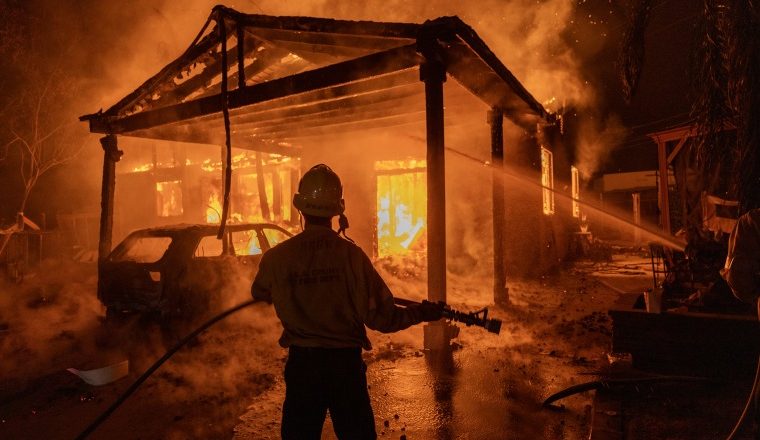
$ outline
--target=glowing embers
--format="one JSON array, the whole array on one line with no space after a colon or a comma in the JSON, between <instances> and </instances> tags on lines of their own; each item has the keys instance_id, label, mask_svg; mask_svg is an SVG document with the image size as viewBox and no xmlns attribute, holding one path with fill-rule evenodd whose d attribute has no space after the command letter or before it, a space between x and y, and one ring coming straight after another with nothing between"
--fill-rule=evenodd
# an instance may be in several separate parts
<instances>
[{"instance_id":1,"label":"glowing embers","mask_svg":"<svg viewBox=\"0 0 760 440\"><path fill-rule=\"evenodd\" d=\"M580 200L580 182L579 169L574 166L571 166L571 185L572 207L572 215L576 218L580 218L580 203L577 201Z\"/></svg>"},{"instance_id":2,"label":"glowing embers","mask_svg":"<svg viewBox=\"0 0 760 440\"><path fill-rule=\"evenodd\" d=\"M553 173L553 159L552 152L542 146L540 151L541 153L541 183L543 187L542 192L542 201L543 213L546 215L550 215L554 214L555 210Z\"/></svg>"},{"instance_id":3,"label":"glowing embers","mask_svg":"<svg viewBox=\"0 0 760 440\"><path fill-rule=\"evenodd\" d=\"M182 182L178 180L174 181L156 182L156 210L158 217L171 217L180 216L183 214L182 191Z\"/></svg>"},{"instance_id":4,"label":"glowing embers","mask_svg":"<svg viewBox=\"0 0 760 440\"><path fill-rule=\"evenodd\" d=\"M416 251L423 251L426 246L426 210L427 206L426 169L426 164L424 160L407 159L392 161L379 161L374 164L377 177L377 246L378 256L401 255Z\"/></svg>"}]
</instances>

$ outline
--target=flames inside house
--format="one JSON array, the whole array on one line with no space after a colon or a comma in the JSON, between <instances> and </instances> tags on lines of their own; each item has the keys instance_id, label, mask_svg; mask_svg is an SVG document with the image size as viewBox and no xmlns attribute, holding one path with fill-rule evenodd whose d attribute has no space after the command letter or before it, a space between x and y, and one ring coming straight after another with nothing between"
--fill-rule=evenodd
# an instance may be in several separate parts
<instances>
[{"instance_id":1,"label":"flames inside house","mask_svg":"<svg viewBox=\"0 0 760 440\"><path fill-rule=\"evenodd\" d=\"M222 161L192 153L193 149L208 152L209 148L183 144L173 145L160 142L149 142L132 149L119 165L118 180L124 183L124 190L118 187L115 220L117 238L140 227L179 223L198 223L219 224L222 216ZM427 201L425 160L410 159L374 161L376 196L376 220L373 247L378 257L424 253L426 249L426 206ZM268 222L283 225L296 230L299 224L298 212L291 206L301 173L299 159L272 153L258 153L236 149L233 155L234 180L230 200L230 224ZM158 154L160 150L181 151L183 160L178 160L173 153L168 161L158 162ZM144 188L136 199L124 201L135 188ZM151 158L151 162L139 163L147 157ZM154 195L152 204L150 194Z\"/></svg>"},{"instance_id":2,"label":"flames inside house","mask_svg":"<svg viewBox=\"0 0 760 440\"><path fill-rule=\"evenodd\" d=\"M377 174L377 224L376 229L377 241L376 245L378 256L383 256L413 252L424 252L426 248L426 174L425 161L412 159L401 161L379 161L375 163L375 170Z\"/></svg>"},{"instance_id":3,"label":"flames inside house","mask_svg":"<svg viewBox=\"0 0 760 440\"><path fill-rule=\"evenodd\" d=\"M572 204L572 216L576 218L581 218L580 203L577 201L580 200L580 173L578 168L574 166L571 166L571 195L573 199Z\"/></svg>"},{"instance_id":4,"label":"flames inside house","mask_svg":"<svg viewBox=\"0 0 760 440\"><path fill-rule=\"evenodd\" d=\"M127 151L131 152L117 168L118 177L126 186L123 191L119 187L114 221L119 237L138 227L153 226L175 223L198 223L219 224L222 213L223 186L221 176L222 164L218 149L184 144L169 144L162 142L140 143ZM300 171L297 159L272 153L256 153L244 150L236 150L233 156L233 166L236 171L232 185L230 223L257 222L272 222L280 224L298 225L297 212L292 209L291 200L300 175ZM166 150L181 153L182 159L159 162L157 152ZM137 197L131 194L137 187L141 190ZM142 163L147 157L151 161ZM216 153L212 157L210 149Z\"/></svg>"},{"instance_id":5,"label":"flames inside house","mask_svg":"<svg viewBox=\"0 0 760 440\"><path fill-rule=\"evenodd\" d=\"M541 157L541 183L544 188L542 192L542 203L543 213L546 215L551 215L555 213L554 182L554 165L552 152L546 148L542 146L540 151Z\"/></svg>"}]
</instances>

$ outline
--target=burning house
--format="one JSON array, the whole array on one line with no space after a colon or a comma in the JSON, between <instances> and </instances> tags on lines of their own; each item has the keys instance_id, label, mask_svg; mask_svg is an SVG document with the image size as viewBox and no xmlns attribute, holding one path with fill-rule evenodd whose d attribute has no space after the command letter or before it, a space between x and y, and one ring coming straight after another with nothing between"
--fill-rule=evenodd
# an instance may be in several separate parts
<instances>
[{"instance_id":1,"label":"burning house","mask_svg":"<svg viewBox=\"0 0 760 440\"><path fill-rule=\"evenodd\" d=\"M217 148L204 148L204 146L162 142L145 145L133 145L134 157L125 157L117 172L119 183L116 195L117 203L114 214L114 235L117 239L134 229L148 225L157 225L175 223L198 223L219 224L222 214L223 187L221 174L222 162ZM231 197L231 222L273 222L286 225L298 225L297 211L291 209L291 200L300 172L297 159L277 154L258 153L241 150L232 157L234 171ZM151 162L142 162L137 159L150 158ZM164 161L160 159L161 154L167 155Z\"/></svg>"},{"instance_id":2,"label":"burning house","mask_svg":"<svg viewBox=\"0 0 760 440\"><path fill-rule=\"evenodd\" d=\"M554 181L570 181L570 169L556 122L468 25L456 17L445 17L419 24L332 20L320 18L249 15L219 5L187 51L106 111L84 116L92 132L105 134L100 245L100 256L109 253L113 240L140 226L175 223L205 223L267 221L297 228L299 218L290 203L301 173L316 163L326 162L343 177L351 237L368 253L377 257L404 255L426 261L430 299L445 300L447 265L493 269L495 301L506 300L506 269L546 270L562 258L565 248L564 225L573 208L554 201ZM518 170L530 184L501 173L505 164ZM517 192L518 185L532 188Z\"/></svg>"}]
</instances>

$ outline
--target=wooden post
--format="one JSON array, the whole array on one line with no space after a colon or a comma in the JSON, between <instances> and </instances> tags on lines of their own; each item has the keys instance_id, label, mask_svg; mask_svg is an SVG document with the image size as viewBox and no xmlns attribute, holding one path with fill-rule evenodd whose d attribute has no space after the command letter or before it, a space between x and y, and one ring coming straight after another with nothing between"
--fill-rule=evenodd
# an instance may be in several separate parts
<instances>
[{"instance_id":1,"label":"wooden post","mask_svg":"<svg viewBox=\"0 0 760 440\"><path fill-rule=\"evenodd\" d=\"M633 222L638 227L634 227L634 243L638 246L641 242L641 231L639 227L641 223L640 210L640 193L635 191L632 195L632 202Z\"/></svg>"},{"instance_id":2,"label":"wooden post","mask_svg":"<svg viewBox=\"0 0 760 440\"><path fill-rule=\"evenodd\" d=\"M104 152L104 159L102 181L101 204L100 230L98 254L99 261L104 260L111 252L115 185L115 166L122 156L123 152L118 150L117 139L115 135L108 135L100 139Z\"/></svg>"},{"instance_id":3,"label":"wooden post","mask_svg":"<svg viewBox=\"0 0 760 440\"><path fill-rule=\"evenodd\" d=\"M505 201L503 167L504 163L503 140L503 114L500 109L494 108L488 112L488 122L491 127L491 149L492 185L493 245L493 266L494 270L493 291L495 304L508 304L509 302L505 261L504 237L505 223Z\"/></svg>"},{"instance_id":4,"label":"wooden post","mask_svg":"<svg viewBox=\"0 0 760 440\"><path fill-rule=\"evenodd\" d=\"M236 33L237 59L238 87L238 89L244 89L246 80L244 60L245 54L245 31L243 25L237 22Z\"/></svg>"},{"instance_id":5,"label":"wooden post","mask_svg":"<svg viewBox=\"0 0 760 440\"><path fill-rule=\"evenodd\" d=\"M426 60L420 67L420 79L425 83L426 113L427 168L427 231L428 299L433 302L446 301L446 245L445 192L445 150L444 127L443 85L446 79L445 66L430 39L423 39L418 43ZM423 327L425 349L437 352L450 349L450 341L458 329L441 321L429 323Z\"/></svg>"},{"instance_id":6,"label":"wooden post","mask_svg":"<svg viewBox=\"0 0 760 440\"><path fill-rule=\"evenodd\" d=\"M658 193L659 199L660 219L661 227L666 234L671 234L669 205L668 182L668 166L666 150L666 141L657 138L658 150L659 180L658 179L659 191Z\"/></svg>"},{"instance_id":7,"label":"wooden post","mask_svg":"<svg viewBox=\"0 0 760 440\"><path fill-rule=\"evenodd\" d=\"M427 251L428 263L428 300L433 301L446 301L446 233L445 210L445 160L444 127L443 88L446 73L444 67L440 62L427 60L421 67L421 79L425 84L426 109L427 147L427 193L428 247Z\"/></svg>"},{"instance_id":8,"label":"wooden post","mask_svg":"<svg viewBox=\"0 0 760 440\"><path fill-rule=\"evenodd\" d=\"M255 154L255 159L256 163L255 166L257 178L257 189L261 212L264 221L271 223L272 219L269 207L269 203L266 191L266 182L264 172L263 153L257 151Z\"/></svg>"}]
</instances>

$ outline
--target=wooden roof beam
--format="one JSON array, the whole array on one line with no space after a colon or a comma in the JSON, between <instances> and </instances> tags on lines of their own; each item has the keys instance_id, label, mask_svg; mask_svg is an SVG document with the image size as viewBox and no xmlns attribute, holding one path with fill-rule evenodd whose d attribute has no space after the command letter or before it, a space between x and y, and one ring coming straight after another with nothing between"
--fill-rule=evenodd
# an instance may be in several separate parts
<instances>
[{"instance_id":1,"label":"wooden roof beam","mask_svg":"<svg viewBox=\"0 0 760 440\"><path fill-rule=\"evenodd\" d=\"M272 16L241 13L233 9L222 6L218 6L213 9L221 9L231 18L247 26L290 31L319 33L324 34L362 36L374 37L415 39L419 25L412 23L400 23L340 20L321 18L297 16Z\"/></svg>"},{"instance_id":2,"label":"wooden roof beam","mask_svg":"<svg viewBox=\"0 0 760 440\"><path fill-rule=\"evenodd\" d=\"M320 106L316 108L309 108L310 112L299 112L299 114L284 114L277 118L250 120L246 122L237 122L231 128L236 131L247 130L260 130L269 128L286 129L291 126L293 130L312 125L330 124L336 121L357 121L365 118L372 119L385 115L400 115L425 109L424 94L420 92L403 96L389 97L383 100L372 101L339 106ZM446 109L453 115L458 115L470 108L460 100L452 99L450 95Z\"/></svg>"},{"instance_id":3,"label":"wooden roof beam","mask_svg":"<svg viewBox=\"0 0 760 440\"><path fill-rule=\"evenodd\" d=\"M549 116L544 108L532 95L516 78L511 72L480 38L473 29L456 17L456 34L463 43L470 47L475 54L485 63L488 69L492 71L502 79L502 81L508 85L512 93L521 100L540 118L546 119ZM456 78L460 81L463 76ZM510 116L506 113L506 117Z\"/></svg>"},{"instance_id":4,"label":"wooden roof beam","mask_svg":"<svg viewBox=\"0 0 760 440\"><path fill-rule=\"evenodd\" d=\"M421 62L421 57L416 51L416 45L411 44L316 69L231 91L228 93L229 108L233 109L307 92L339 85L416 66ZM140 130L220 112L222 104L220 95L214 95L121 118L93 117L90 121L90 128L92 132L119 134Z\"/></svg>"},{"instance_id":5,"label":"wooden roof beam","mask_svg":"<svg viewBox=\"0 0 760 440\"><path fill-rule=\"evenodd\" d=\"M305 43L327 46L339 46L350 47L372 51L376 51L383 50L414 42L415 38L384 37L353 34L344 34L304 31L299 31L261 27L246 27L247 31L252 33L260 38L272 41L279 41Z\"/></svg>"},{"instance_id":6,"label":"wooden roof beam","mask_svg":"<svg viewBox=\"0 0 760 440\"><path fill-rule=\"evenodd\" d=\"M238 134L249 134L256 137L277 139L290 133L310 132L315 129L322 131L327 130L334 132L342 131L355 125L360 127L371 128L375 122L387 127L386 121L394 121L401 120L405 122L416 121L423 122L425 118L425 104L424 100L415 105L399 106L400 110L391 113L385 108L370 108L360 111L349 113L337 113L329 116L325 115L314 115L299 120L281 124L275 124L263 126L250 125L250 126L237 126L233 128ZM446 108L450 121L461 119L461 115L470 107L459 107L449 104ZM479 112L478 117L483 115Z\"/></svg>"},{"instance_id":7,"label":"wooden roof beam","mask_svg":"<svg viewBox=\"0 0 760 440\"><path fill-rule=\"evenodd\" d=\"M214 61L206 65L203 71L164 93L155 108L170 102L180 102L185 99L194 92L210 85L212 80L221 74L221 57L216 57ZM287 52L273 48L267 48L262 55L258 48L263 45L252 36L245 39L244 47L246 57L256 50L257 56L252 63L245 67L245 76L246 78L265 69L268 63L275 62L278 56L281 57L288 54ZM238 51L237 44L228 50L228 66L229 84L237 85L237 59Z\"/></svg>"},{"instance_id":8,"label":"wooden roof beam","mask_svg":"<svg viewBox=\"0 0 760 440\"><path fill-rule=\"evenodd\" d=\"M373 109L368 109L354 113L338 112L328 114L312 115L295 118L285 123L280 123L261 125L255 124L239 125L234 127L235 133L246 133L255 136L269 137L270 133L294 132L317 127L328 127L355 122L380 120L387 117L396 116L403 117L409 115L416 115L423 114L422 120L424 117L424 101L421 106L407 107L402 111L390 112L385 108Z\"/></svg>"},{"instance_id":9,"label":"wooden roof beam","mask_svg":"<svg viewBox=\"0 0 760 440\"><path fill-rule=\"evenodd\" d=\"M418 97L422 99L421 91L417 87L405 86L393 91L393 95L389 96L381 91L355 96L346 96L334 100L309 103L303 105L265 110L249 114L241 114L231 120L233 128L248 124L265 124L286 122L294 118L324 114L334 111L342 112L353 111L371 106L382 105L390 102L388 109L392 110L398 108L399 103ZM219 117L209 120L220 121ZM189 124L184 122L180 125Z\"/></svg>"},{"instance_id":10,"label":"wooden roof beam","mask_svg":"<svg viewBox=\"0 0 760 440\"><path fill-rule=\"evenodd\" d=\"M283 48L307 60L312 60L312 54L317 54L313 61L324 60L324 54L337 60L349 58L354 58L382 50L383 49L371 50L360 48L356 48L348 46L330 45L321 45L303 42L296 42L280 40L266 40L275 47Z\"/></svg>"},{"instance_id":11,"label":"wooden roof beam","mask_svg":"<svg viewBox=\"0 0 760 440\"><path fill-rule=\"evenodd\" d=\"M352 98L367 95L381 95L385 93L400 93L401 89L412 88L418 88L421 92L422 86L418 78L418 70L414 68L410 68L386 74L374 76L369 78L307 92L247 106L243 108L230 110L232 124L240 121L244 122L261 114L266 114L306 108L315 105L321 105L334 102L343 103ZM177 124L192 124L202 121L219 119L221 115L217 114L211 114L199 118L181 121Z\"/></svg>"},{"instance_id":12,"label":"wooden roof beam","mask_svg":"<svg viewBox=\"0 0 760 440\"><path fill-rule=\"evenodd\" d=\"M182 129L175 127L160 127L162 128L133 132L128 135L143 138L200 144L217 146L224 143L223 134L218 134L218 129L217 131L205 129L201 127L194 127L191 129ZM275 142L265 142L258 139L254 140L251 136L238 134L232 134L233 147L243 149L262 152L280 154L293 157L299 157L302 153L302 149L297 147L291 147L280 145Z\"/></svg>"},{"instance_id":13,"label":"wooden roof beam","mask_svg":"<svg viewBox=\"0 0 760 440\"><path fill-rule=\"evenodd\" d=\"M331 136L338 133L362 132L374 129L383 129L411 124L418 124L424 127L425 117L425 113L423 109L422 111L399 115L386 115L373 119L368 119L357 121L349 121L316 126L295 131L293 130L269 131L253 138L255 139L272 139L281 140L320 136Z\"/></svg>"}]
</instances>

